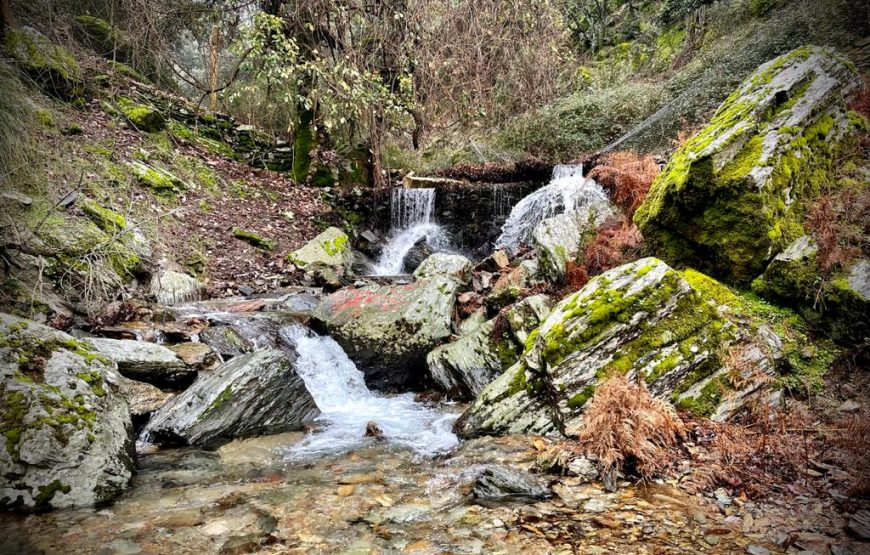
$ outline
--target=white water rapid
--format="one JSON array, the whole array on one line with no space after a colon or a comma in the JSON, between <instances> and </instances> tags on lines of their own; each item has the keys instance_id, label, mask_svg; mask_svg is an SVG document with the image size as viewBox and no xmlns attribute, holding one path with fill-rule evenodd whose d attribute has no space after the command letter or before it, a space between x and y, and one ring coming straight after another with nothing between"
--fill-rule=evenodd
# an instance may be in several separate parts
<instances>
[{"instance_id":1,"label":"white water rapid","mask_svg":"<svg viewBox=\"0 0 870 555\"><path fill-rule=\"evenodd\" d=\"M594 181L583 177L582 165L558 165L554 167L550 183L528 195L514 206L503 226L501 234L496 242L496 248L504 248L514 252L521 246L530 242L533 230L542 220L566 211L588 207L594 210L598 207L602 209L609 203L608 197L601 187Z\"/></svg>"},{"instance_id":2,"label":"white water rapid","mask_svg":"<svg viewBox=\"0 0 870 555\"><path fill-rule=\"evenodd\" d=\"M372 274L382 276L403 274L403 261L408 252L423 238L434 251L449 250L449 240L444 230L432 220L435 202L435 188L408 189L400 187L391 190L391 234L377 262L372 268Z\"/></svg>"},{"instance_id":3,"label":"white water rapid","mask_svg":"<svg viewBox=\"0 0 870 555\"><path fill-rule=\"evenodd\" d=\"M365 437L367 423L374 422L382 432L384 441L407 448L421 455L430 456L450 450L458 444L458 439L452 432L452 426L458 414L448 414L415 402L413 393L388 396L372 392L366 386L362 374L334 340L326 336L313 336L304 328L300 326L288 330L294 341L299 357L296 362L297 370L322 413L317 419L322 428L309 434L286 451L289 459L307 458L343 452L363 446L373 439Z\"/></svg>"}]
</instances>

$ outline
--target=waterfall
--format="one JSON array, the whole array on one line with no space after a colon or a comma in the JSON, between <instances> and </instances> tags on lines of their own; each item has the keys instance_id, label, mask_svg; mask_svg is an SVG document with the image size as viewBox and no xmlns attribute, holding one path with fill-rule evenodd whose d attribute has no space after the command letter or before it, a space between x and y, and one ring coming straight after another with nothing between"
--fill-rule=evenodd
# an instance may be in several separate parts
<instances>
[{"instance_id":1,"label":"waterfall","mask_svg":"<svg viewBox=\"0 0 870 555\"><path fill-rule=\"evenodd\" d=\"M287 451L288 458L297 459L320 455L340 453L363 446L372 439L364 437L368 422L376 423L386 441L412 450L422 455L433 455L450 450L459 442L452 432L452 425L457 415L444 413L416 402L412 393L390 396L383 395L370 391L366 386L362 374L337 343L330 337L313 335L303 327L297 326L283 336L293 338L298 355L296 369L322 413L317 419L322 428L311 433Z\"/></svg>"},{"instance_id":2,"label":"waterfall","mask_svg":"<svg viewBox=\"0 0 870 555\"><path fill-rule=\"evenodd\" d=\"M437 224L432 221L435 202L435 188L409 188L399 187L391 190L391 234L377 262L372 268L372 275L397 275L403 273L403 262L406 255L423 238L434 251L449 250L449 240L444 230Z\"/></svg>"},{"instance_id":3,"label":"waterfall","mask_svg":"<svg viewBox=\"0 0 870 555\"><path fill-rule=\"evenodd\" d=\"M515 251L522 245L530 243L533 229L544 219L566 211L588 207L593 210L604 209L609 202L607 195L597 183L592 180L584 178L581 165L558 165L554 167L550 183L528 195L514 206L503 226L501 234L496 242L496 247Z\"/></svg>"}]
</instances>

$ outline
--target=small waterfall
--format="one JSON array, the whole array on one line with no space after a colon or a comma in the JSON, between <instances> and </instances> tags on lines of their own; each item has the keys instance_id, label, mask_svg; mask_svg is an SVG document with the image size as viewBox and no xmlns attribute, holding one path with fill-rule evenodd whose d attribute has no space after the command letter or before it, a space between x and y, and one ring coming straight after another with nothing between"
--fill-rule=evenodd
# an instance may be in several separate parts
<instances>
[{"instance_id":1,"label":"small waterfall","mask_svg":"<svg viewBox=\"0 0 870 555\"><path fill-rule=\"evenodd\" d=\"M496 242L496 247L515 251L522 245L530 243L533 229L544 219L566 211L587 207L591 209L604 208L609 202L607 195L597 183L583 177L582 165L558 165L554 167L550 183L525 197L514 206L502 228L502 232Z\"/></svg>"},{"instance_id":2,"label":"small waterfall","mask_svg":"<svg viewBox=\"0 0 870 555\"><path fill-rule=\"evenodd\" d=\"M433 216L435 201L435 188L409 188L399 187L391 190L391 234L377 262L372 268L372 275L397 275L403 273L403 262L406 255L420 240L425 239L428 245L437 251L449 250L449 240L443 229L433 221Z\"/></svg>"},{"instance_id":3,"label":"small waterfall","mask_svg":"<svg viewBox=\"0 0 870 555\"><path fill-rule=\"evenodd\" d=\"M295 367L322 413L318 420L323 428L310 434L289 449L288 458L295 459L343 452L363 446L369 439L365 437L366 426L371 421L380 428L386 441L408 448L422 455L432 455L449 450L458 444L458 440L452 432L452 425L457 415L444 413L416 402L412 393L390 396L383 396L370 391L366 386L362 374L333 339L326 336L313 336L304 328L297 326L295 331L287 332L284 337L292 335L298 356Z\"/></svg>"}]
</instances>

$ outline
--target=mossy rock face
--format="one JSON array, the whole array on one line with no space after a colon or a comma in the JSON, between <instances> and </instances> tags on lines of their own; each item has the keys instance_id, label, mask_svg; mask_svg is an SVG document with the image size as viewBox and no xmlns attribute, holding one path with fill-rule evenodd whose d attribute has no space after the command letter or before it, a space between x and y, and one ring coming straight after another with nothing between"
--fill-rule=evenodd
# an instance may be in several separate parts
<instances>
[{"instance_id":1,"label":"mossy rock face","mask_svg":"<svg viewBox=\"0 0 870 555\"><path fill-rule=\"evenodd\" d=\"M870 334L867 321L870 314L870 262L865 257L854 260L825 280L818 270L818 247L810 237L802 236L772 260L763 274L752 283L752 289L762 297L791 306L802 313L809 321L820 324L831 330L836 339L860 342Z\"/></svg>"},{"instance_id":2,"label":"mossy rock face","mask_svg":"<svg viewBox=\"0 0 870 555\"><path fill-rule=\"evenodd\" d=\"M532 231L532 242L538 257L541 275L554 282L563 282L569 264L580 260L585 247L595 234L596 228L615 212L603 190L594 188L585 199L587 207L570 211L542 220Z\"/></svg>"},{"instance_id":3,"label":"mossy rock face","mask_svg":"<svg viewBox=\"0 0 870 555\"><path fill-rule=\"evenodd\" d=\"M0 434L6 442L0 449L0 474L6 478L0 485L0 509L37 510L89 506L110 501L129 486L135 465L134 437L128 407L120 389L121 379L112 363L94 351L91 345L48 327L0 313Z\"/></svg>"},{"instance_id":4,"label":"mossy rock face","mask_svg":"<svg viewBox=\"0 0 870 555\"><path fill-rule=\"evenodd\" d=\"M134 125L141 131L150 132L154 132L161 131L165 126L165 120L162 114L154 108L143 104L137 103L125 97L119 97L116 102L122 114Z\"/></svg>"},{"instance_id":5,"label":"mossy rock face","mask_svg":"<svg viewBox=\"0 0 870 555\"><path fill-rule=\"evenodd\" d=\"M740 338L737 327L722 315L719 309L660 259L646 258L611 270L593 279L582 289L558 303L542 324L527 337L524 353L517 363L489 385L457 423L456 429L463 436L491 433L558 433L572 430L582 425L583 408L603 379L618 373L645 380L652 394L700 414L712 415L731 394L721 378L724 372L722 357L724 350ZM773 370L763 351L759 352L757 363Z\"/></svg>"},{"instance_id":6,"label":"mossy rock face","mask_svg":"<svg viewBox=\"0 0 870 555\"><path fill-rule=\"evenodd\" d=\"M27 26L8 30L6 34L5 45L8 52L28 75L38 82L46 91L63 99L74 101L82 98L84 91L84 82L81 70L75 58L68 50L53 42L33 28Z\"/></svg>"},{"instance_id":7,"label":"mossy rock face","mask_svg":"<svg viewBox=\"0 0 870 555\"><path fill-rule=\"evenodd\" d=\"M73 28L79 39L85 42L102 56L123 62L128 60L129 54L124 47L121 33L107 21L98 17L87 15L81 15L74 18Z\"/></svg>"},{"instance_id":8,"label":"mossy rock face","mask_svg":"<svg viewBox=\"0 0 870 555\"><path fill-rule=\"evenodd\" d=\"M141 184L147 187L159 196L173 198L188 188L187 184L182 180L168 171L158 167L148 165L138 161L133 161L128 164L132 172Z\"/></svg>"},{"instance_id":9,"label":"mossy rock face","mask_svg":"<svg viewBox=\"0 0 870 555\"><path fill-rule=\"evenodd\" d=\"M672 264L695 267L732 283L745 285L763 271L767 261L801 235L806 206L830 179L836 158L855 136L857 122L847 111L844 96L860 83L853 66L829 49L805 46L762 65L720 106L710 123L679 148L652 186L648 197L633 218L658 256Z\"/></svg>"}]
</instances>

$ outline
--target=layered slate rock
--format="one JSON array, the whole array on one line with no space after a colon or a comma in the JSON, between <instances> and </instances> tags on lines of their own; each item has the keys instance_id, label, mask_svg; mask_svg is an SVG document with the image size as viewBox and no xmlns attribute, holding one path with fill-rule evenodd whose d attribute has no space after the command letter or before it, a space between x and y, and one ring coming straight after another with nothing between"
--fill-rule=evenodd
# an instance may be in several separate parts
<instances>
[{"instance_id":1,"label":"layered slate rock","mask_svg":"<svg viewBox=\"0 0 870 555\"><path fill-rule=\"evenodd\" d=\"M511 329L513 336L520 345L524 345L528 338L529 334L543 322L552 310L554 303L552 298L544 294L538 294L523 299L509 308L506 313L506 317Z\"/></svg>"},{"instance_id":2,"label":"layered slate rock","mask_svg":"<svg viewBox=\"0 0 870 555\"><path fill-rule=\"evenodd\" d=\"M222 326L211 326L200 333L200 338L202 342L209 346L215 351L224 359L228 359L252 351L254 348L252 342L240 334L233 326L224 325Z\"/></svg>"},{"instance_id":3,"label":"layered slate rock","mask_svg":"<svg viewBox=\"0 0 870 555\"><path fill-rule=\"evenodd\" d=\"M496 318L484 323L472 333L450 343L436 348L427 355L427 362L432 380L454 398L471 399L478 395L488 384L516 361L521 351L520 346L516 343L507 329L496 330Z\"/></svg>"},{"instance_id":4,"label":"layered slate rock","mask_svg":"<svg viewBox=\"0 0 870 555\"><path fill-rule=\"evenodd\" d=\"M528 337L526 350L518 362L488 386L457 422L456 431L464 436L493 433L558 433L581 426L583 408L602 379L617 372L645 380L653 394L690 408L699 405L695 397L703 397L711 407L704 406L706 412L713 412L723 392L700 391L688 396L693 387L722 370L721 350L737 338L736 327L720 315L719 311L674 270L658 259L646 258L611 270L591 280L585 287L558 303L546 320Z\"/></svg>"},{"instance_id":5,"label":"layered slate rock","mask_svg":"<svg viewBox=\"0 0 870 555\"><path fill-rule=\"evenodd\" d=\"M829 49L809 46L794 50L759 67L719 108L709 124L680 148L653 184L644 204L637 211L633 219L658 256L672 264L690 266L733 283L746 284L763 271L767 262L803 233L802 224L807 204L818 196L821 187L831 180L836 157L854 140L856 128L864 124L861 117L847 110L845 96L860 83L853 66Z\"/></svg>"},{"instance_id":6,"label":"layered slate rock","mask_svg":"<svg viewBox=\"0 0 870 555\"><path fill-rule=\"evenodd\" d=\"M861 341L870 331L867 316L870 312L870 260L860 257L849 262L826 279L822 276L818 266L818 246L810 236L801 236L769 263L763 274L752 283L752 289L765 298L795 307L810 320L819 320L828 326L836 337Z\"/></svg>"},{"instance_id":7,"label":"layered slate rock","mask_svg":"<svg viewBox=\"0 0 870 555\"><path fill-rule=\"evenodd\" d=\"M614 213L606 201L591 204L590 208L570 211L542 220L532 231L532 242L538 257L541 274L551 280L558 282L564 278L569 263L578 261L586 245L594 235L595 229Z\"/></svg>"},{"instance_id":8,"label":"layered slate rock","mask_svg":"<svg viewBox=\"0 0 870 555\"><path fill-rule=\"evenodd\" d=\"M195 369L187 366L174 352L160 345L142 341L95 338L90 341L99 353L116 363L120 373L127 378L148 383L163 388L176 388L188 386L196 377L197 373Z\"/></svg>"},{"instance_id":9,"label":"layered slate rock","mask_svg":"<svg viewBox=\"0 0 870 555\"><path fill-rule=\"evenodd\" d=\"M78 341L65 333L25 320L0 313L0 432L5 438L5 446L0 449L0 508L36 510L88 506L109 501L124 491L129 485L135 467L135 453L133 431L127 403L119 388L121 378L112 362L98 354L89 343Z\"/></svg>"},{"instance_id":10,"label":"layered slate rock","mask_svg":"<svg viewBox=\"0 0 870 555\"><path fill-rule=\"evenodd\" d=\"M404 285L372 285L361 288L348 288L340 290L324 298L312 313L312 323L337 341L365 375L367 384L379 389L403 389L421 384L426 378L425 355L451 335L451 317L458 285L455 280L443 277L435 277L415 281Z\"/></svg>"},{"instance_id":11,"label":"layered slate rock","mask_svg":"<svg viewBox=\"0 0 870 555\"><path fill-rule=\"evenodd\" d=\"M464 285L470 284L473 268L473 264L466 257L457 254L441 253L436 253L427 257L416 269L413 274L415 279L421 279L438 276L443 276L451 278Z\"/></svg>"},{"instance_id":12,"label":"layered slate rock","mask_svg":"<svg viewBox=\"0 0 870 555\"><path fill-rule=\"evenodd\" d=\"M265 348L237 357L211 372L200 376L192 386L160 408L152 417L144 431L150 440L162 445L193 445L213 447L236 438L301 430L319 414L314 401L287 355L281 350Z\"/></svg>"}]
</instances>

